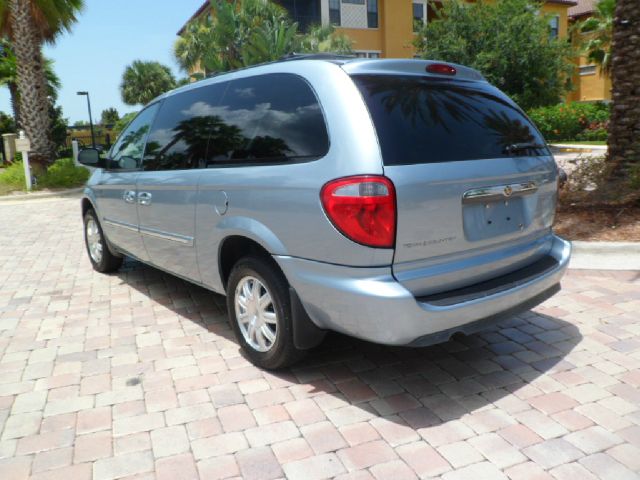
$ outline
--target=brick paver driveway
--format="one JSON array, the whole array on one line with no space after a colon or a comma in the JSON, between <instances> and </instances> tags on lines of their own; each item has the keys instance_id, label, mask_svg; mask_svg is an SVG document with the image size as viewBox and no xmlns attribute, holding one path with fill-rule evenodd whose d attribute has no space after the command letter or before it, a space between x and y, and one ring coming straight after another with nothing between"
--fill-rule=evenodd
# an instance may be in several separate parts
<instances>
[{"instance_id":1,"label":"brick paver driveway","mask_svg":"<svg viewBox=\"0 0 640 480\"><path fill-rule=\"evenodd\" d=\"M240 477L262 479L285 477L309 480L329 477L390 479L440 477L446 480L499 478L546 479L639 478L640 452L640 274L570 271L563 292L535 311L510 320L494 330L424 349L386 348L335 335L293 370L270 374L253 367L240 354L226 322L223 298L132 261L117 275L105 276L92 272L83 248L78 198L0 206L0 478L112 479L121 477L175 479Z\"/></svg>"}]
</instances>

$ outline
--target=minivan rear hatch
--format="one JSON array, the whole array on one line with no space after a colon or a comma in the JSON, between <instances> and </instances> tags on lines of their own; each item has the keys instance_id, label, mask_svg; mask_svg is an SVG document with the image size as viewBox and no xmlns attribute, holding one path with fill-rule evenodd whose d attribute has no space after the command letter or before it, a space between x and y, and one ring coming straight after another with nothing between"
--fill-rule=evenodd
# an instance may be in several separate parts
<instances>
[{"instance_id":1,"label":"minivan rear hatch","mask_svg":"<svg viewBox=\"0 0 640 480\"><path fill-rule=\"evenodd\" d=\"M551 245L550 229L555 212L557 185L557 168L544 139L520 108L504 94L484 81L459 79L443 75L353 72L352 77L363 96L376 130L384 165L384 174L394 183L397 196L397 229L393 268L394 276L417 297L461 288L518 270L544 257Z\"/></svg>"}]
</instances>

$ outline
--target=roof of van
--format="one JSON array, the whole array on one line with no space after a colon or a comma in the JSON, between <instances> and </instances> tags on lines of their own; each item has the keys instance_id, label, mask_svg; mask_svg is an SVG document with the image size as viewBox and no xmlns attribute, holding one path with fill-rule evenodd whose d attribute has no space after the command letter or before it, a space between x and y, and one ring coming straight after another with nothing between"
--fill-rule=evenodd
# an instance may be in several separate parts
<instances>
[{"instance_id":1,"label":"roof of van","mask_svg":"<svg viewBox=\"0 0 640 480\"><path fill-rule=\"evenodd\" d=\"M446 62L421 59L369 59L352 56L327 53L318 53L314 54L292 54L275 61L255 65L212 75L206 78L165 93L153 100L156 101L178 92L196 88L199 83L241 71L256 69L263 66L274 65L285 62L325 62L337 65L350 75L365 74L400 74L430 76L436 78L445 78L470 81L486 81L479 71L462 65ZM452 67L454 73L444 74L428 71L429 67L435 65Z\"/></svg>"}]
</instances>

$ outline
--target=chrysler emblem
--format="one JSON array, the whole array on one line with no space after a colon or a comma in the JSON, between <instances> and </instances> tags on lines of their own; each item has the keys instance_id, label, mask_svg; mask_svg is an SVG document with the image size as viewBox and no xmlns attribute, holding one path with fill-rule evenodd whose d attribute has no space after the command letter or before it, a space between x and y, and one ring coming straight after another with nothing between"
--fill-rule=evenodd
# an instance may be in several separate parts
<instances>
[{"instance_id":1,"label":"chrysler emblem","mask_svg":"<svg viewBox=\"0 0 640 480\"><path fill-rule=\"evenodd\" d=\"M503 193L505 197L509 197L512 195L513 191L512 187L510 186L505 186Z\"/></svg>"}]
</instances>

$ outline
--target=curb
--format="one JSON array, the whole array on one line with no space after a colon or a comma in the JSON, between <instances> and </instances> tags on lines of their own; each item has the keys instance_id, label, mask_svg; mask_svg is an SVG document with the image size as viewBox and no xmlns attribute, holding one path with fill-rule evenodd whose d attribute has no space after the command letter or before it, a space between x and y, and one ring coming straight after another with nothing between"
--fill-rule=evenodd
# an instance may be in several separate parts
<instances>
[{"instance_id":1,"label":"curb","mask_svg":"<svg viewBox=\"0 0 640 480\"><path fill-rule=\"evenodd\" d=\"M84 187L79 187L79 188L57 191L53 192L33 193L6 195L0 197L0 203L5 202L19 202L37 200L42 199L63 198L84 192Z\"/></svg>"},{"instance_id":2,"label":"curb","mask_svg":"<svg viewBox=\"0 0 640 480\"><path fill-rule=\"evenodd\" d=\"M640 271L640 242L602 242L572 241L572 255L569 268L574 269L601 270L621 270Z\"/></svg>"},{"instance_id":3,"label":"curb","mask_svg":"<svg viewBox=\"0 0 640 480\"><path fill-rule=\"evenodd\" d=\"M558 153L606 153L607 149L607 146L583 145L575 144L577 145L555 144L550 144L550 147Z\"/></svg>"}]
</instances>

